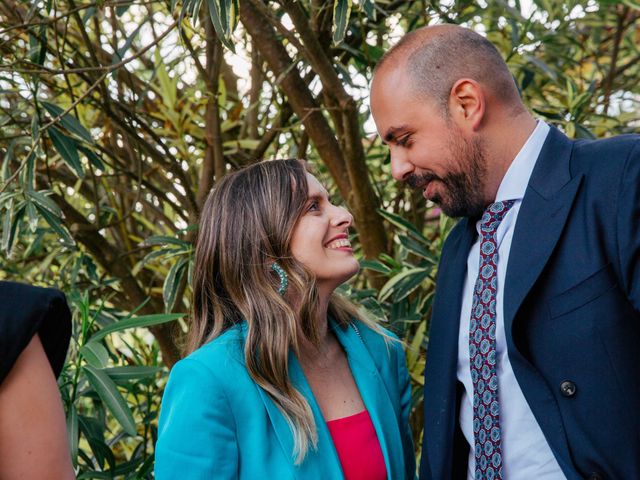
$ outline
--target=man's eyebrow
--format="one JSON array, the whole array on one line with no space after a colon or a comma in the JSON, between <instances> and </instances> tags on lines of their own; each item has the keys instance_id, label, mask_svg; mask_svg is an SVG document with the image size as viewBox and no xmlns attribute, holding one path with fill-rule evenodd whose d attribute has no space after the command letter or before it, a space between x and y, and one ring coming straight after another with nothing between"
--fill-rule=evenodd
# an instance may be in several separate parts
<instances>
[{"instance_id":1,"label":"man's eyebrow","mask_svg":"<svg viewBox=\"0 0 640 480\"><path fill-rule=\"evenodd\" d=\"M406 130L407 126L406 125L402 125L398 127L389 127L383 137L382 143L386 145L389 142L395 139L399 132Z\"/></svg>"}]
</instances>

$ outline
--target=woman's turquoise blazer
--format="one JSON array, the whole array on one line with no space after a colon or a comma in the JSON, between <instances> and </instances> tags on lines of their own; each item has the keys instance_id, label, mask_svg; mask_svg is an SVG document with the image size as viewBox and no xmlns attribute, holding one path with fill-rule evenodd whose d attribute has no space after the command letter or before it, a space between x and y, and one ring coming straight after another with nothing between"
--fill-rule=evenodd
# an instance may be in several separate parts
<instances>
[{"instance_id":1,"label":"woman's turquoise blazer","mask_svg":"<svg viewBox=\"0 0 640 480\"><path fill-rule=\"evenodd\" d=\"M295 355L289 355L289 373L292 383L309 400L318 432L317 450L310 449L301 465L295 465L293 457L293 436L285 419L268 395L251 379L245 366L243 350L246 325L240 323L173 366L163 398L159 422L155 472L157 480L265 479L274 480L300 479L305 480L329 480L345 478L328 429ZM411 394L411 388L403 351L399 342L389 342L360 322L356 320L351 327L344 328L331 324L346 353L348 362L366 408L369 412L383 453L389 480L415 479L415 458L408 422Z\"/></svg>"}]
</instances>

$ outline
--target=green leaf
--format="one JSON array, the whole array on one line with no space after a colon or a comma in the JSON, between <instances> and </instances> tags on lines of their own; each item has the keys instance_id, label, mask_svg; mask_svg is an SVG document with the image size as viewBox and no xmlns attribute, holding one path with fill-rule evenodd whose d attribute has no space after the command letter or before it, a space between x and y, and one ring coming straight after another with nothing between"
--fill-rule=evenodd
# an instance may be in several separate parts
<instances>
[{"instance_id":1,"label":"green leaf","mask_svg":"<svg viewBox=\"0 0 640 480\"><path fill-rule=\"evenodd\" d=\"M144 245L162 245L171 244L180 246L186 249L190 247L189 243L183 240L174 237L158 235L153 235L155 236L151 236L144 240Z\"/></svg>"},{"instance_id":2,"label":"green leaf","mask_svg":"<svg viewBox=\"0 0 640 480\"><path fill-rule=\"evenodd\" d=\"M398 215L388 212L382 209L378 209L377 212L393 225L399 228L403 231L406 231L412 234L417 240L421 241L426 244L428 244L428 240L417 230L415 226L403 218Z\"/></svg>"},{"instance_id":3,"label":"green leaf","mask_svg":"<svg viewBox=\"0 0 640 480\"><path fill-rule=\"evenodd\" d=\"M100 170L105 171L105 166L101 158L90 149L79 145L78 150L85 154L90 163Z\"/></svg>"},{"instance_id":4,"label":"green leaf","mask_svg":"<svg viewBox=\"0 0 640 480\"><path fill-rule=\"evenodd\" d=\"M78 417L77 412L74 405L71 405L67 414L66 422L67 426L68 442L70 450L71 456L74 466L77 466L78 449L79 437L79 430Z\"/></svg>"},{"instance_id":5,"label":"green leaf","mask_svg":"<svg viewBox=\"0 0 640 480\"><path fill-rule=\"evenodd\" d=\"M239 140L231 140L223 142L223 148L225 148L225 151L236 152L240 149L255 150L260 144L261 140L247 139L243 139Z\"/></svg>"},{"instance_id":6,"label":"green leaf","mask_svg":"<svg viewBox=\"0 0 640 480\"><path fill-rule=\"evenodd\" d=\"M131 412L124 399L118 390L116 385L104 371L95 368L86 364L83 368L89 382L106 406L123 428L126 433L134 437L137 433L136 426Z\"/></svg>"},{"instance_id":7,"label":"green leaf","mask_svg":"<svg viewBox=\"0 0 640 480\"><path fill-rule=\"evenodd\" d=\"M434 265L437 264L437 258L426 248L421 244L408 236L400 235L399 234L398 238L401 244L410 252L420 257L425 259Z\"/></svg>"},{"instance_id":8,"label":"green leaf","mask_svg":"<svg viewBox=\"0 0 640 480\"><path fill-rule=\"evenodd\" d=\"M30 200L27 204L26 209L27 216L29 229L32 233L36 233L37 228L39 220L37 210L33 203Z\"/></svg>"},{"instance_id":9,"label":"green leaf","mask_svg":"<svg viewBox=\"0 0 640 480\"><path fill-rule=\"evenodd\" d=\"M78 153L77 145L75 141L54 127L51 127L48 131L50 137L56 149L63 159L71 169L75 171L76 175L80 178L84 178L84 173Z\"/></svg>"},{"instance_id":10,"label":"green leaf","mask_svg":"<svg viewBox=\"0 0 640 480\"><path fill-rule=\"evenodd\" d=\"M2 227L2 249L5 253L9 253L10 249L11 224L12 226L14 216L13 199L8 202L7 209L3 214Z\"/></svg>"},{"instance_id":11,"label":"green leaf","mask_svg":"<svg viewBox=\"0 0 640 480\"><path fill-rule=\"evenodd\" d=\"M22 177L22 181L25 189L33 189L35 184L34 180L34 176L36 159L35 147L29 154L25 161L26 165L23 171Z\"/></svg>"},{"instance_id":12,"label":"green leaf","mask_svg":"<svg viewBox=\"0 0 640 480\"><path fill-rule=\"evenodd\" d=\"M634 0L622 0L622 3L634 9L639 10L640 10L640 1Z\"/></svg>"},{"instance_id":13,"label":"green leaf","mask_svg":"<svg viewBox=\"0 0 640 480\"><path fill-rule=\"evenodd\" d=\"M388 275L393 271L390 268L382 263L376 260L360 260L360 267L363 269L367 269Z\"/></svg>"},{"instance_id":14,"label":"green leaf","mask_svg":"<svg viewBox=\"0 0 640 480\"><path fill-rule=\"evenodd\" d=\"M38 30L38 36L34 35L33 33L29 33L30 47L30 59L33 64L43 65L44 61L46 57L47 45L46 28L46 24L41 24Z\"/></svg>"},{"instance_id":15,"label":"green leaf","mask_svg":"<svg viewBox=\"0 0 640 480\"><path fill-rule=\"evenodd\" d=\"M219 39L229 50L235 53L235 47L231 41L231 34L235 26L237 13L238 10L236 4L233 0L207 0L207 5L212 23Z\"/></svg>"},{"instance_id":16,"label":"green leaf","mask_svg":"<svg viewBox=\"0 0 640 480\"><path fill-rule=\"evenodd\" d=\"M1 176L3 181L5 182L11 177L12 173L10 167L11 160L14 158L14 150L16 143L16 139L10 142L5 154L3 160L2 168L0 176Z\"/></svg>"},{"instance_id":17,"label":"green leaf","mask_svg":"<svg viewBox=\"0 0 640 480\"><path fill-rule=\"evenodd\" d=\"M174 321L187 315L183 313L171 313L169 314L154 314L129 318L121 320L113 324L106 326L94 334L90 339L92 341L98 341L112 333L126 330L132 328L140 328L153 326L169 322Z\"/></svg>"},{"instance_id":18,"label":"green leaf","mask_svg":"<svg viewBox=\"0 0 640 480\"><path fill-rule=\"evenodd\" d=\"M393 295L392 300L397 303L409 296L412 293L429 277L430 270L425 270L422 272L418 272L404 278L397 284L393 290ZM417 322L420 318L419 316L413 320Z\"/></svg>"},{"instance_id":19,"label":"green leaf","mask_svg":"<svg viewBox=\"0 0 640 480\"><path fill-rule=\"evenodd\" d=\"M333 22L334 26L333 43L336 45L342 42L345 36L348 25L352 4L352 0L335 0L333 10Z\"/></svg>"},{"instance_id":20,"label":"green leaf","mask_svg":"<svg viewBox=\"0 0 640 480\"><path fill-rule=\"evenodd\" d=\"M169 76L165 65L160 53L159 47L155 52L156 74L160 88L160 94L164 104L169 108L174 109L177 102L177 79Z\"/></svg>"},{"instance_id":21,"label":"green leaf","mask_svg":"<svg viewBox=\"0 0 640 480\"><path fill-rule=\"evenodd\" d=\"M379 301L383 301L393 294L395 302L404 298L427 278L430 272L430 269L420 268L412 268L401 272L390 279L381 289L378 297Z\"/></svg>"},{"instance_id":22,"label":"green leaf","mask_svg":"<svg viewBox=\"0 0 640 480\"><path fill-rule=\"evenodd\" d=\"M59 121L64 128L90 143L94 143L90 132L73 116L69 113L66 113ZM53 118L56 118L62 114L64 110L56 105L45 101L41 102L45 108Z\"/></svg>"},{"instance_id":23,"label":"green leaf","mask_svg":"<svg viewBox=\"0 0 640 480\"><path fill-rule=\"evenodd\" d=\"M388 254L383 253L379 255L380 260L384 261L386 264L390 265L390 266L395 269L399 269L403 267L402 263L398 261L394 258L388 255Z\"/></svg>"},{"instance_id":24,"label":"green leaf","mask_svg":"<svg viewBox=\"0 0 640 480\"><path fill-rule=\"evenodd\" d=\"M52 214L57 217L62 217L62 211L54 201L47 196L41 191L27 190L25 192L28 198L30 198L36 205L41 207L47 210Z\"/></svg>"},{"instance_id":25,"label":"green leaf","mask_svg":"<svg viewBox=\"0 0 640 480\"><path fill-rule=\"evenodd\" d=\"M163 370L162 367L150 366L123 366L119 367L104 368L103 370L110 378L116 382L122 381L139 380L145 378L154 377L159 372Z\"/></svg>"},{"instance_id":26,"label":"green leaf","mask_svg":"<svg viewBox=\"0 0 640 480\"><path fill-rule=\"evenodd\" d=\"M375 21L376 21L376 15L375 0L363 0L361 3L362 8L365 13L370 20Z\"/></svg>"},{"instance_id":27,"label":"green leaf","mask_svg":"<svg viewBox=\"0 0 640 480\"><path fill-rule=\"evenodd\" d=\"M138 25L136 29L131 33L125 42L125 44L114 53L112 60L112 65L120 62L124 58L127 51L128 51L139 32L146 22L142 20ZM124 8L124 12L128 9L130 5L125 5L117 8L116 10ZM114 70L112 74L115 77L117 70ZM119 16L121 14L116 14Z\"/></svg>"},{"instance_id":28,"label":"green leaf","mask_svg":"<svg viewBox=\"0 0 640 480\"><path fill-rule=\"evenodd\" d=\"M543 61L531 55L526 55L522 56L528 61L536 66L548 75L552 79L555 81L558 81L558 76L557 72L550 67Z\"/></svg>"},{"instance_id":29,"label":"green leaf","mask_svg":"<svg viewBox=\"0 0 640 480\"><path fill-rule=\"evenodd\" d=\"M188 258L183 257L172 265L168 273L163 286L163 297L166 313L171 311L176 300L177 291L184 273Z\"/></svg>"},{"instance_id":30,"label":"green leaf","mask_svg":"<svg viewBox=\"0 0 640 480\"><path fill-rule=\"evenodd\" d=\"M99 369L103 369L107 364L109 357L108 351L106 349L102 344L97 341L91 341L83 345L80 349L80 353L83 357L91 366Z\"/></svg>"},{"instance_id":31,"label":"green leaf","mask_svg":"<svg viewBox=\"0 0 640 480\"><path fill-rule=\"evenodd\" d=\"M121 17L127 11L131 5L132 4L126 4L124 5L120 5L116 7L116 15L117 17Z\"/></svg>"},{"instance_id":32,"label":"green leaf","mask_svg":"<svg viewBox=\"0 0 640 480\"><path fill-rule=\"evenodd\" d=\"M418 327L409 347L407 350L407 366L409 369L413 369L419 357L419 354L421 350L422 342L424 341L426 334L426 322L422 322Z\"/></svg>"},{"instance_id":33,"label":"green leaf","mask_svg":"<svg viewBox=\"0 0 640 480\"><path fill-rule=\"evenodd\" d=\"M41 207L40 205L35 205L38 211L48 224L60 237L66 245L76 245L74 240L67 231L62 225L59 219L46 209Z\"/></svg>"}]
</instances>

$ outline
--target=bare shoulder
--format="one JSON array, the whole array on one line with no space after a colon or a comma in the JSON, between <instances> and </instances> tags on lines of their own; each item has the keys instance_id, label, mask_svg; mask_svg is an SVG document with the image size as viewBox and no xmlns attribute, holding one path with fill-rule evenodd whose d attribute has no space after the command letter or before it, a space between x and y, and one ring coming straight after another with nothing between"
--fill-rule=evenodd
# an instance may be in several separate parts
<instances>
[{"instance_id":1,"label":"bare shoulder","mask_svg":"<svg viewBox=\"0 0 640 480\"><path fill-rule=\"evenodd\" d=\"M19 356L9 373L0 386L0 478L10 480L16 478L58 479L62 480L75 478L72 467L68 446L64 413L54 374L38 335L35 335Z\"/></svg>"}]
</instances>

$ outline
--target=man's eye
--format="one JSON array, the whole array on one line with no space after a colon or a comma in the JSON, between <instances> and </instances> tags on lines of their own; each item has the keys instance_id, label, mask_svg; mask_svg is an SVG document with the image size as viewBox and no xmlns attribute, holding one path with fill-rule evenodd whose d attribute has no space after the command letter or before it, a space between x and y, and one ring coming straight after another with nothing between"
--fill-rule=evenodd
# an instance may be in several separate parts
<instances>
[{"instance_id":1,"label":"man's eye","mask_svg":"<svg viewBox=\"0 0 640 480\"><path fill-rule=\"evenodd\" d=\"M406 135L397 139L397 143L399 146L403 146L403 147L407 145L410 138L410 135Z\"/></svg>"}]
</instances>

